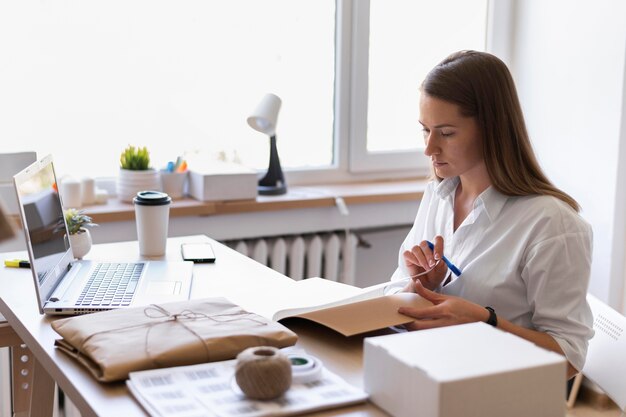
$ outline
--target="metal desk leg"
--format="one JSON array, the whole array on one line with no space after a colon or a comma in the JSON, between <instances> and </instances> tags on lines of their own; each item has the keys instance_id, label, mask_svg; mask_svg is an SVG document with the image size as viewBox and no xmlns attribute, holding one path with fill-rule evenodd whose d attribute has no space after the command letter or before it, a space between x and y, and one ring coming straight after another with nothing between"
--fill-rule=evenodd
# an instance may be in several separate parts
<instances>
[{"instance_id":1,"label":"metal desk leg","mask_svg":"<svg viewBox=\"0 0 626 417\"><path fill-rule=\"evenodd\" d=\"M7 323L0 323L0 347L5 346L10 347L11 357L12 381L13 415L17 417L27 416L36 417L48 417L53 415L55 384L53 380L18 336Z\"/></svg>"},{"instance_id":2,"label":"metal desk leg","mask_svg":"<svg viewBox=\"0 0 626 417\"><path fill-rule=\"evenodd\" d=\"M13 412L15 416L28 416L30 412L30 403L32 395L33 371L33 356L29 349L23 344L18 344L10 347L11 356L12 382Z\"/></svg>"}]
</instances>

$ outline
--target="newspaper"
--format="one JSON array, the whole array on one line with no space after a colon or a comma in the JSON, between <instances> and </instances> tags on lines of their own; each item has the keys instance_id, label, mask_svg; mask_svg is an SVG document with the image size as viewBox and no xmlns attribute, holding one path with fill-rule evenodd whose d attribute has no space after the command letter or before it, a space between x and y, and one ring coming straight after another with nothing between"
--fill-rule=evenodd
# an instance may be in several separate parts
<instances>
[{"instance_id":1,"label":"newspaper","mask_svg":"<svg viewBox=\"0 0 626 417\"><path fill-rule=\"evenodd\" d=\"M202 417L206 416L223 417L253 417L290 415L347 405L365 401L368 396L365 392L349 384L337 375L324 368L318 380L302 384L292 384L291 388L282 396L275 400L259 401L246 398L237 385L234 377L236 360L134 372L130 373L127 385L136 399L152 417Z\"/></svg>"}]
</instances>

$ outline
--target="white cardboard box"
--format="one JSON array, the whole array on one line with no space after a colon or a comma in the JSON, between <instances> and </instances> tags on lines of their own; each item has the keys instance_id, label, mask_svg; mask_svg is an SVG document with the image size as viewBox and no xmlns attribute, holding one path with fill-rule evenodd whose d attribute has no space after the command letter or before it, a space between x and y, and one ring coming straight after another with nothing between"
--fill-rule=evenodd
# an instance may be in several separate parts
<instances>
[{"instance_id":1,"label":"white cardboard box","mask_svg":"<svg viewBox=\"0 0 626 417\"><path fill-rule=\"evenodd\" d=\"M514 335L496 329L484 323L472 323L462 325L383 336L366 338L364 349L364 388L374 403L395 417L546 417L565 416L566 362L563 356L546 350Z\"/></svg>"},{"instance_id":2,"label":"white cardboard box","mask_svg":"<svg viewBox=\"0 0 626 417\"><path fill-rule=\"evenodd\" d=\"M215 161L206 167L190 170L189 175L189 195L194 198L201 201L217 201L251 199L255 199L257 195L257 185L258 181L256 171L237 164Z\"/></svg>"}]
</instances>

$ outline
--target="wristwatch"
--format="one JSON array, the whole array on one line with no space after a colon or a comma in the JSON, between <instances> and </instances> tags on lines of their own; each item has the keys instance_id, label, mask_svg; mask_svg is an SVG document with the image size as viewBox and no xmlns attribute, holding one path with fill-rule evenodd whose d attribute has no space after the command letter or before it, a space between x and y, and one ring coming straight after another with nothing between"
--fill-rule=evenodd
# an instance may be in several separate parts
<instances>
[{"instance_id":1,"label":"wristwatch","mask_svg":"<svg viewBox=\"0 0 626 417\"><path fill-rule=\"evenodd\" d=\"M486 306L488 307L484 307L489 311L489 316L486 322L488 324L492 326L497 327L498 322L497 320L497 316L494 309L492 307Z\"/></svg>"}]
</instances>

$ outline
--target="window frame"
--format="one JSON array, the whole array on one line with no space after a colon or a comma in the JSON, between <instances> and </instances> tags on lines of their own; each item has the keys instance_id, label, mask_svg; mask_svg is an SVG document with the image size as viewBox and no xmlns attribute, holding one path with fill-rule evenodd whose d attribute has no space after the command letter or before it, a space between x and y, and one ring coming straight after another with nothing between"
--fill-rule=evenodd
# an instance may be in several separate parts
<instances>
[{"instance_id":1,"label":"window frame","mask_svg":"<svg viewBox=\"0 0 626 417\"><path fill-rule=\"evenodd\" d=\"M352 86L351 97L351 112L350 117L352 129L349 136L350 152L349 162L350 172L354 173L376 171L388 171L390 166L397 167L410 171L419 176L427 175L429 171L428 159L420 153L413 151L394 151L370 153L367 149L367 127L369 87L369 66L370 0L358 1L353 4L353 13L352 30L355 40L352 51L353 62L351 82Z\"/></svg>"},{"instance_id":2,"label":"window frame","mask_svg":"<svg viewBox=\"0 0 626 417\"><path fill-rule=\"evenodd\" d=\"M334 161L330 167L317 169L292 169L285 172L288 184L301 184L327 182L352 182L362 180L415 178L429 176L430 170L427 158L417 151L378 152L372 153L367 151L367 121L370 0L336 0L336 35L334 119ZM510 60L512 27L511 22L514 12L513 0L489 1L487 11L486 50L499 56L508 64Z\"/></svg>"}]
</instances>

